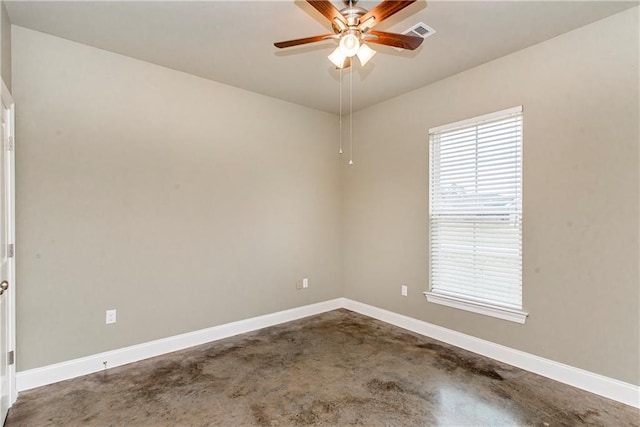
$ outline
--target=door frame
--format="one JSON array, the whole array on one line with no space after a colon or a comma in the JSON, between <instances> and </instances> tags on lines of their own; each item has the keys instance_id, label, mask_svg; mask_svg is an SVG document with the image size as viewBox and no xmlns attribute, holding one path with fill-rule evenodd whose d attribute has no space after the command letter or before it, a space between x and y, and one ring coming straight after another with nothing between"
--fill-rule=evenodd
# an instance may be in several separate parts
<instances>
[{"instance_id":1,"label":"door frame","mask_svg":"<svg viewBox=\"0 0 640 427\"><path fill-rule=\"evenodd\" d=\"M7 235L8 243L14 245L13 256L8 258L8 277L10 285L8 290L7 313L7 336L8 352L13 351L14 357L13 363L7 366L7 370L9 386L9 406L10 408L17 399L16 378L16 339L15 335L16 315L16 300L15 296L16 286L15 261L16 257L15 244L15 104L12 96L3 79L2 79L1 97L1 101L9 110L9 141L3 141L1 149L6 149L7 156L6 167L8 171L6 188L7 194L7 209L8 231ZM8 355L0 355L0 357L8 357Z\"/></svg>"}]
</instances>

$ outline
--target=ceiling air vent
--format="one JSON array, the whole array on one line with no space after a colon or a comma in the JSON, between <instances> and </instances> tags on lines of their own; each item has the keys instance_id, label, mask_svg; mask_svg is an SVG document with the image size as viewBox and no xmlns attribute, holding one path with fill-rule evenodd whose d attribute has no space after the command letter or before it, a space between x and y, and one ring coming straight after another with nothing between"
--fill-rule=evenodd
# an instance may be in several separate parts
<instances>
[{"instance_id":1,"label":"ceiling air vent","mask_svg":"<svg viewBox=\"0 0 640 427\"><path fill-rule=\"evenodd\" d=\"M434 29L422 22L417 24L402 32L402 34L426 38L437 32ZM400 51L404 49L397 48L396 50Z\"/></svg>"}]
</instances>

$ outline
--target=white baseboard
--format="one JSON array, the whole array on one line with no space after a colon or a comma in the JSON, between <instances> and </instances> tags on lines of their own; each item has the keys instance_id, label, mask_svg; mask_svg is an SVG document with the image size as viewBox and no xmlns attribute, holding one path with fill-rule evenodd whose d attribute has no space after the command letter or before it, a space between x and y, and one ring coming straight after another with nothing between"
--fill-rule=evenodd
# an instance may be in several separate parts
<instances>
[{"instance_id":1,"label":"white baseboard","mask_svg":"<svg viewBox=\"0 0 640 427\"><path fill-rule=\"evenodd\" d=\"M104 369L103 361L107 361L107 368L111 368L248 332L340 308L344 308L464 349L602 396L640 409L640 387L507 347L406 316L345 298L338 298L331 300L256 317L132 346L17 373L17 390L22 391L100 371Z\"/></svg>"},{"instance_id":2,"label":"white baseboard","mask_svg":"<svg viewBox=\"0 0 640 427\"><path fill-rule=\"evenodd\" d=\"M413 318L345 298L343 307L350 310L414 332L476 353L499 361L605 397L640 409L640 387L604 376L497 344Z\"/></svg>"},{"instance_id":3,"label":"white baseboard","mask_svg":"<svg viewBox=\"0 0 640 427\"><path fill-rule=\"evenodd\" d=\"M221 339L321 313L341 308L344 304L343 297L331 300L242 320L183 334L132 346L24 371L18 372L16 378L16 385L18 392L100 371L105 368L104 362L107 361L107 368L111 368L214 341Z\"/></svg>"}]
</instances>

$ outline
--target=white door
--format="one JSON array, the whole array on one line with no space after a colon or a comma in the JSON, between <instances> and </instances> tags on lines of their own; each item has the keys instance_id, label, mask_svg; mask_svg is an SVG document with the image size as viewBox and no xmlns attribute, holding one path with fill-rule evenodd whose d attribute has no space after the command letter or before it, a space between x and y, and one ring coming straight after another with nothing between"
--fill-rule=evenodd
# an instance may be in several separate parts
<instances>
[{"instance_id":1,"label":"white door","mask_svg":"<svg viewBox=\"0 0 640 427\"><path fill-rule=\"evenodd\" d=\"M15 399L15 379L14 351L14 313L14 265L14 200L14 106L11 95L2 81L2 145L0 149L0 422L4 422L9 408Z\"/></svg>"}]
</instances>

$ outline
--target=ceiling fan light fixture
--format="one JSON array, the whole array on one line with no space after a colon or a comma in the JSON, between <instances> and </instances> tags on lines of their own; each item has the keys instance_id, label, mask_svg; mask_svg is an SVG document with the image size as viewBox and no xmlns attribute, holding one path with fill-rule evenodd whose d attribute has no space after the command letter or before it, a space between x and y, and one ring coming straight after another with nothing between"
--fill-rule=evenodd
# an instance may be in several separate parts
<instances>
[{"instance_id":1,"label":"ceiling fan light fixture","mask_svg":"<svg viewBox=\"0 0 640 427\"><path fill-rule=\"evenodd\" d=\"M361 66L365 66L365 65L376 53L376 51L370 48L370 47L363 43L358 50L357 55L358 58L360 62Z\"/></svg>"},{"instance_id":2,"label":"ceiling fan light fixture","mask_svg":"<svg viewBox=\"0 0 640 427\"><path fill-rule=\"evenodd\" d=\"M335 66L339 68L343 68L344 67L347 56L344 55L340 47L337 47L328 57L328 58Z\"/></svg>"},{"instance_id":3,"label":"ceiling fan light fixture","mask_svg":"<svg viewBox=\"0 0 640 427\"><path fill-rule=\"evenodd\" d=\"M351 33L348 33L341 36L339 44L339 48L344 56L348 57L352 57L356 55L360 47L360 43L359 39L356 35Z\"/></svg>"}]
</instances>

